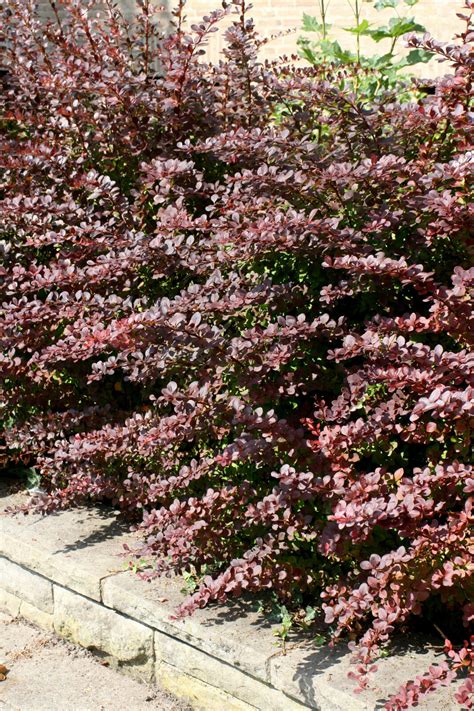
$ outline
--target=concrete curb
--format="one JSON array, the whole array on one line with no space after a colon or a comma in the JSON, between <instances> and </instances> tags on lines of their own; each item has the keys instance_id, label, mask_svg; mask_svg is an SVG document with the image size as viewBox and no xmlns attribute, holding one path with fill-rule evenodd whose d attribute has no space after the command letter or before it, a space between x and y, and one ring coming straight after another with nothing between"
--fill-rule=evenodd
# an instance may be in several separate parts
<instances>
[{"instance_id":1,"label":"concrete curb","mask_svg":"<svg viewBox=\"0 0 474 711\"><path fill-rule=\"evenodd\" d=\"M254 607L243 602L199 611L191 618L177 621L170 618L182 598L182 581L166 578L147 583L124 571L125 559L120 557L125 542L133 544L133 536L118 525L112 512L92 508L64 512L47 517L0 515L0 606L14 616L21 616L107 658L112 665L146 682L156 682L176 695L187 699L198 709L209 711L301 711L306 708L324 711L373 711L382 707L381 701L397 689L403 681L425 670L434 659L432 651L410 647L402 654L384 659L374 679L375 685L364 697L353 694L353 684L347 676L349 658L312 645L311 640L295 639L290 642L285 656L276 643L274 626L262 620ZM444 689L429 698L429 711L456 709L451 689ZM3 496L4 508L23 502L24 495Z\"/></svg>"}]
</instances>

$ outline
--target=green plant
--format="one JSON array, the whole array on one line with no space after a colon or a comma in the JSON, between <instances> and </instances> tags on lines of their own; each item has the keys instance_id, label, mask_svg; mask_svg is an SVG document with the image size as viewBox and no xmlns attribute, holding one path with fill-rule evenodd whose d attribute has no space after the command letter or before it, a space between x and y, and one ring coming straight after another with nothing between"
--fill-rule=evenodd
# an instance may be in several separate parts
<instances>
[{"instance_id":1,"label":"green plant","mask_svg":"<svg viewBox=\"0 0 474 711\"><path fill-rule=\"evenodd\" d=\"M130 569L134 574L141 573L146 570L149 566L148 561L142 558L130 561L124 567Z\"/></svg>"},{"instance_id":2,"label":"green plant","mask_svg":"<svg viewBox=\"0 0 474 711\"><path fill-rule=\"evenodd\" d=\"M210 573L210 568L205 564L201 566L199 573L193 565L189 570L182 570L182 576L184 583L181 592L185 595L191 595L198 589L204 577Z\"/></svg>"},{"instance_id":3,"label":"green plant","mask_svg":"<svg viewBox=\"0 0 474 711\"><path fill-rule=\"evenodd\" d=\"M286 647L289 635L292 629L294 624L294 620L293 616L287 608L282 604L279 609L280 625L274 632L274 635L278 638L282 648L282 652L285 656L287 649Z\"/></svg>"},{"instance_id":4,"label":"green plant","mask_svg":"<svg viewBox=\"0 0 474 711\"><path fill-rule=\"evenodd\" d=\"M330 38L329 33L328 13L330 1L320 0L318 7L319 18L304 14L302 28L305 32L317 34L316 39L312 41L305 37L299 38L298 42L302 56L313 65L328 63L339 65L357 65L361 71L353 75L350 80L350 87L362 98L373 99L378 93L400 83L400 72L417 64L427 62L432 56L431 52L418 48L414 48L404 56L400 56L398 52L400 41L405 35L415 32L424 32L425 28L412 17L403 16L399 12L400 0L378 0L374 6L378 11L392 8L395 12L395 16L389 19L387 25L373 26L363 16L362 0L347 0L354 20L354 25L342 29L356 37L356 52L352 51L346 47L342 47L338 41ZM361 54L361 37L368 37L376 43L386 41L390 42L388 51L381 54ZM419 0L402 0L407 7L413 7Z\"/></svg>"},{"instance_id":5,"label":"green plant","mask_svg":"<svg viewBox=\"0 0 474 711\"><path fill-rule=\"evenodd\" d=\"M181 592L186 595L194 593L199 586L198 578L194 573L187 571L183 571L182 575L184 582Z\"/></svg>"}]
</instances>

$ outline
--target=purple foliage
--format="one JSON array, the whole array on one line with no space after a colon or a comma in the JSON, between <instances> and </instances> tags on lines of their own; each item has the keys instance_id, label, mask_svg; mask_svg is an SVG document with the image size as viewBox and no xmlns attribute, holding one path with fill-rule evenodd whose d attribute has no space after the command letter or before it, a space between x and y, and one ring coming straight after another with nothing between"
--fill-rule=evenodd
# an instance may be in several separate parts
<instances>
[{"instance_id":1,"label":"purple foliage","mask_svg":"<svg viewBox=\"0 0 474 711\"><path fill-rule=\"evenodd\" d=\"M469 460L473 424L472 185L473 2L466 0L466 30L449 46L427 37L410 41L448 61L453 73L436 82L435 93L400 105L396 91L381 93L371 105L349 91L351 68L258 62L259 40L242 0L210 15L188 33L182 26L183 6L177 9L175 31L164 35L151 4L145 0L134 23L126 22L110 2L94 14L95 3L69 0L53 3L56 19L45 26L30 2L6 0L2 5L7 74L2 78L0 127L1 293L0 319L3 462L21 460L37 468L47 494L35 504L44 512L93 500L109 501L130 515L144 535L140 554L151 559L156 573L206 567L210 572L181 607L181 614L240 593L270 590L289 602L297 591L313 601L319 599L334 640L342 636L357 640L357 677L362 685L381 644L413 615L424 614L428 601L463 613L466 627L474 616L470 530L474 478ZM403 709L452 677L449 665L432 668L389 702L388 709ZM207 64L201 53L209 36L230 11L236 12L219 65ZM457 700L467 708L472 690L472 654L453 651L469 674Z\"/></svg>"}]
</instances>

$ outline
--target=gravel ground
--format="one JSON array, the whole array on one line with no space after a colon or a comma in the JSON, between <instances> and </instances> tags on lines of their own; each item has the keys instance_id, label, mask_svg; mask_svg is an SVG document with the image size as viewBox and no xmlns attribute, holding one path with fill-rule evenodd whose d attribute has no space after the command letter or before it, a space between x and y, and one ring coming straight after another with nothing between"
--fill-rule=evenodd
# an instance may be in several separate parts
<instances>
[{"instance_id":1,"label":"gravel ground","mask_svg":"<svg viewBox=\"0 0 474 711\"><path fill-rule=\"evenodd\" d=\"M52 634L43 631L22 620L15 619L0 612L0 661L9 671L5 680L0 681L0 711L193 711L188 705L162 690L138 682L106 666L89 652L66 642Z\"/></svg>"}]
</instances>

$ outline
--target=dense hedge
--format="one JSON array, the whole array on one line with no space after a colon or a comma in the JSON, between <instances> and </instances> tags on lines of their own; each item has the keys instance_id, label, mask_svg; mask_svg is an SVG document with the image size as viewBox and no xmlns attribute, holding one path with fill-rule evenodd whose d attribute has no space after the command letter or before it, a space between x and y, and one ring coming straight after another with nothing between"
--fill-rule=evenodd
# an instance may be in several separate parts
<instances>
[{"instance_id":1,"label":"dense hedge","mask_svg":"<svg viewBox=\"0 0 474 711\"><path fill-rule=\"evenodd\" d=\"M448 75L436 83L434 94L412 91L412 103L396 103L407 87L380 94L374 102L352 92L355 67L257 62L259 40L241 2L230 7L237 14L227 33L221 62L213 67L203 62L202 47L228 10L213 12L188 34L182 28L182 7L176 12L176 32L163 37L147 1L131 25L107 1L102 16L93 16L93 3L71 0L52 3L57 18L45 27L28 1L8 0L1 5L8 49L0 103L1 310L0 314L3 459L6 466L20 460L36 468L46 493L36 504L45 511L93 500L111 501L133 517L144 534L143 554L159 573L169 569L207 571L181 612L246 591L272 590L286 605L321 604L332 636L358 640L359 680L396 626L414 616L451 615L461 634L474 615L469 529L473 480L469 459L473 421L472 288L469 248L472 237L472 2L467 0L466 31L449 47L428 38L411 42L446 59ZM442 665L394 696L386 708L405 709L419 694L449 679L452 672ZM450 650L454 666L471 670L469 645L460 653ZM468 706L472 676L457 695Z\"/></svg>"}]
</instances>

